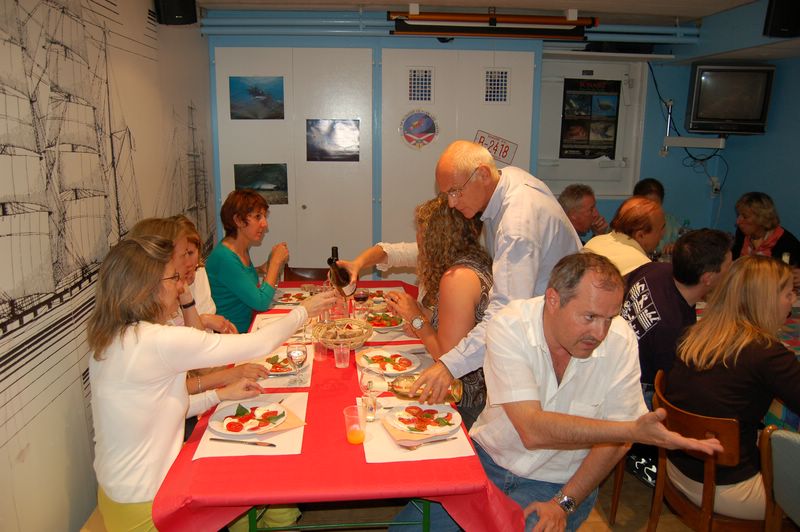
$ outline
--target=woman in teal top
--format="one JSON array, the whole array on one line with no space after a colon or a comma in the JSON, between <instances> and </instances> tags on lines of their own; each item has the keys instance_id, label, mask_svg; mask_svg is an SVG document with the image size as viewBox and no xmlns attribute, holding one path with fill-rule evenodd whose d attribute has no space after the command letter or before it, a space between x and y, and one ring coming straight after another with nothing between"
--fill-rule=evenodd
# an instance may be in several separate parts
<instances>
[{"instance_id":1,"label":"woman in teal top","mask_svg":"<svg viewBox=\"0 0 800 532\"><path fill-rule=\"evenodd\" d=\"M268 230L267 216L268 206L264 198L256 192L248 189L232 190L222 206L220 214L225 233L223 240L212 251L205 262L213 300L216 304L218 313L233 323L241 334L248 331L253 311L266 311L272 304L279 275L289 256L289 249L284 241L273 247L267 262L257 267L253 266L249 253L250 247L261 245L264 236Z\"/></svg>"}]
</instances>

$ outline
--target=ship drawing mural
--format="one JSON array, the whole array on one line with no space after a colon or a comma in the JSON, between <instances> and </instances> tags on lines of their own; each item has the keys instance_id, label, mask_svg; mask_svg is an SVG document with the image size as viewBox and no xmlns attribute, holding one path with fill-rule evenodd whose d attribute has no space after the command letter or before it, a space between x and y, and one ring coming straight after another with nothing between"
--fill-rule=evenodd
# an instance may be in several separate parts
<instances>
[{"instance_id":1,"label":"ship drawing mural","mask_svg":"<svg viewBox=\"0 0 800 532\"><path fill-rule=\"evenodd\" d=\"M135 140L113 89L114 81L109 62L109 31L107 21L79 0L6 0L0 3L0 258L0 425L7 428L0 439L1 447L45 406L30 407L60 375L75 374L82 382L88 427L92 427L88 381L88 349L85 343L85 323L93 307L94 285L100 263L109 249L143 216L134 166ZM206 212L209 189L203 165L202 147L195 139L193 110L191 104L184 132L176 136L175 168L181 170L163 178L181 192L164 214L188 213L205 237L213 238L213 217Z\"/></svg>"}]
</instances>

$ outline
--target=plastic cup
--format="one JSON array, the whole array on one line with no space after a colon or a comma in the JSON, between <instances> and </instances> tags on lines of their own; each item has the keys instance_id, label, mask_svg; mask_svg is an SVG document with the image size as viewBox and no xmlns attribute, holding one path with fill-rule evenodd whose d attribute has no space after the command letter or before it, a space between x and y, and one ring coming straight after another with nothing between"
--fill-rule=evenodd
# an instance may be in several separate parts
<instances>
[{"instance_id":1,"label":"plastic cup","mask_svg":"<svg viewBox=\"0 0 800 532\"><path fill-rule=\"evenodd\" d=\"M375 420L378 406L377 396L366 394L362 396L362 404L365 408L365 417L367 422L371 422Z\"/></svg>"},{"instance_id":2,"label":"plastic cup","mask_svg":"<svg viewBox=\"0 0 800 532\"><path fill-rule=\"evenodd\" d=\"M365 438L365 428L366 421L364 408L360 406L352 405L344 408L343 412L346 432L346 437L348 442L355 445L362 444Z\"/></svg>"},{"instance_id":3,"label":"plastic cup","mask_svg":"<svg viewBox=\"0 0 800 532\"><path fill-rule=\"evenodd\" d=\"M347 344L336 344L333 349L335 362L335 366L338 368L347 368L349 365L349 359L350 349Z\"/></svg>"},{"instance_id":4,"label":"plastic cup","mask_svg":"<svg viewBox=\"0 0 800 532\"><path fill-rule=\"evenodd\" d=\"M313 341L311 345L313 350L314 356L314 360L321 362L327 360L327 347L319 341Z\"/></svg>"},{"instance_id":5,"label":"plastic cup","mask_svg":"<svg viewBox=\"0 0 800 532\"><path fill-rule=\"evenodd\" d=\"M367 315L369 310L367 304L354 302L353 309L353 318L359 320L366 320Z\"/></svg>"}]
</instances>

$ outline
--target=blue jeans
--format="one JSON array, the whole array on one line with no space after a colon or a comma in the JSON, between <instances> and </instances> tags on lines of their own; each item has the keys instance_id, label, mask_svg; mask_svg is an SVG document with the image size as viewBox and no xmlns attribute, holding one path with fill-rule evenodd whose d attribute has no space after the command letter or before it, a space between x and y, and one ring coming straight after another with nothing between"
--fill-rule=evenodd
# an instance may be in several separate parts
<instances>
[{"instance_id":1,"label":"blue jeans","mask_svg":"<svg viewBox=\"0 0 800 532\"><path fill-rule=\"evenodd\" d=\"M645 383L641 382L641 386L644 400L649 411L653 411L653 399L655 391L655 388L653 384Z\"/></svg>"},{"instance_id":2,"label":"blue jeans","mask_svg":"<svg viewBox=\"0 0 800 532\"><path fill-rule=\"evenodd\" d=\"M533 480L517 476L496 464L488 454L479 445L475 444L476 451L488 478L504 493L520 505L523 509L535 501L547 501L553 498L558 490L562 488L564 484L559 484ZM440 504L431 502L431 530L437 532L456 532L462 530ZM577 508L575 512L568 516L566 530L575 531L586 519L594 506L598 491L596 488ZM410 503L395 517L395 521L411 521L421 519L421 511L414 505ZM421 525L393 525L389 527L390 532L407 532L421 530ZM526 530L532 530L538 521L538 515L532 512L527 518L525 526Z\"/></svg>"}]
</instances>

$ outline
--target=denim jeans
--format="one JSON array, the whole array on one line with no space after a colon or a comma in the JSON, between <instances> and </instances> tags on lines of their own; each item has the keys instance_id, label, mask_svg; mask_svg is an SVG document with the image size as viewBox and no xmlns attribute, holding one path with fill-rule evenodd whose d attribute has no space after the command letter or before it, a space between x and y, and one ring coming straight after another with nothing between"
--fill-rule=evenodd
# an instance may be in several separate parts
<instances>
[{"instance_id":1,"label":"denim jeans","mask_svg":"<svg viewBox=\"0 0 800 532\"><path fill-rule=\"evenodd\" d=\"M517 476L496 464L488 454L476 442L475 447L488 478L502 491L524 509L533 501L547 501L553 498L558 490L562 488L563 484L552 483L533 480ZM437 532L456 532L462 530L440 504L431 502L431 530ZM568 516L566 531L575 531L585 521L594 505L599 490L595 489L577 508L575 512ZM421 519L421 511L414 505L410 503L395 517L395 521L411 521ZM422 530L420 525L393 525L389 527L390 532L406 532ZM525 526L526 530L532 530L539 520L537 514L531 513L527 518Z\"/></svg>"}]
</instances>

